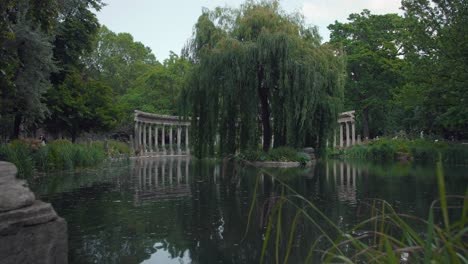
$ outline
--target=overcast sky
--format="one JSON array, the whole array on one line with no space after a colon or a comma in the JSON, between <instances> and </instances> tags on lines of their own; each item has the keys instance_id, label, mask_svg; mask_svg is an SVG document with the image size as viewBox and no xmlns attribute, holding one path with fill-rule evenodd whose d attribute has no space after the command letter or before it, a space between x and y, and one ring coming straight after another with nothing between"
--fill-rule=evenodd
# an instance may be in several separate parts
<instances>
[{"instance_id":1,"label":"overcast sky","mask_svg":"<svg viewBox=\"0 0 468 264\"><path fill-rule=\"evenodd\" d=\"M212 9L219 6L239 7L244 1L236 0L132 0L104 0L107 4L97 15L100 22L116 33L125 32L132 34L135 40L141 42L146 46L150 47L158 60L162 61L167 58L171 50L179 55L183 46L191 36L193 27L201 13L202 7ZM368 8L373 14L400 13L400 0L281 0L281 5L287 12L298 11L304 14L307 23L318 26L320 34L325 42L329 37L329 32L326 27L336 21L345 22L349 14L358 12Z\"/></svg>"}]
</instances>

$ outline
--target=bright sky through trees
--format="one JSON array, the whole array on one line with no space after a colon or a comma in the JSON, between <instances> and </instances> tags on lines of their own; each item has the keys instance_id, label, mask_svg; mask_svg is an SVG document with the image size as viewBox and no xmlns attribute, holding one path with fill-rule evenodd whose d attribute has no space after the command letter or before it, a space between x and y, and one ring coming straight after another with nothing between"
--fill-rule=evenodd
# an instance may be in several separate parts
<instances>
[{"instance_id":1,"label":"bright sky through trees","mask_svg":"<svg viewBox=\"0 0 468 264\"><path fill-rule=\"evenodd\" d=\"M219 6L239 7L245 0L158 0L140 0L136 1L120 0L106 0L107 5L97 14L99 22L115 32L127 32L132 34L135 39L150 47L160 62L169 57L169 51L172 50L178 54L192 34L192 29L201 13L203 6L212 9ZM336 21L345 22L349 14L358 13L364 9L369 9L373 14L400 13L400 0L312 0L282 0L280 5L288 12L299 11L305 15L307 23L318 25L320 34L326 42L329 37L329 32L326 27Z\"/></svg>"}]
</instances>

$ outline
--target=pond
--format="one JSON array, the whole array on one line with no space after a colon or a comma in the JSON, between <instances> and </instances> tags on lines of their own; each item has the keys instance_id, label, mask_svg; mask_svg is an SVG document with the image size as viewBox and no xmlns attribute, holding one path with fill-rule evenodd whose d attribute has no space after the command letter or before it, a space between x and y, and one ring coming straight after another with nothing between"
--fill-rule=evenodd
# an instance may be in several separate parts
<instances>
[{"instance_id":1,"label":"pond","mask_svg":"<svg viewBox=\"0 0 468 264\"><path fill-rule=\"evenodd\" d=\"M259 263L270 214L275 209L281 195L291 198L292 203L284 205L281 222L281 234L278 245L280 256L284 257L297 208L304 208L304 198L313 204L341 229L346 230L370 216L370 205L377 199L385 199L399 212L427 218L430 205L438 196L438 192L435 165L392 164L388 165L353 162L330 161L306 168L260 170L243 164L226 161L200 161L188 158L161 158L157 159L141 159L107 164L98 169L75 172L52 173L33 182L30 186L39 198L52 203L58 214L68 221L70 263ZM321 231L309 220L300 217L294 224L295 229L288 263L303 263L309 252L311 243L323 238ZM467 168L444 166L447 193L463 195L466 189L468 177ZM320 215L314 211L310 213L322 230L332 236L334 232ZM265 263L274 262L276 244L274 235L266 250ZM293 189L295 194L285 188L284 184Z\"/></svg>"}]
</instances>

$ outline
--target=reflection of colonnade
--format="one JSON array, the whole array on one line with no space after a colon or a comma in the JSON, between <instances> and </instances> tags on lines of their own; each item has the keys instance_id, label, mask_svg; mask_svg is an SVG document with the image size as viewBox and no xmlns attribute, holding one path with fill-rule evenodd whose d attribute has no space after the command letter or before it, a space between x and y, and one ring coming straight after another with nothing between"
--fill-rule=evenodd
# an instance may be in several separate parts
<instances>
[{"instance_id":1,"label":"reflection of colonnade","mask_svg":"<svg viewBox=\"0 0 468 264\"><path fill-rule=\"evenodd\" d=\"M361 138L358 134L356 138L355 129L355 112L354 110L352 111L344 112L340 114L338 118L339 132L339 144L340 148L347 147L361 143ZM338 146L337 145L336 135L336 131L335 130L334 137L334 147ZM351 126L351 130L350 132L350 128ZM345 131L345 136L344 134Z\"/></svg>"},{"instance_id":2,"label":"reflection of colonnade","mask_svg":"<svg viewBox=\"0 0 468 264\"><path fill-rule=\"evenodd\" d=\"M186 121L181 121L179 117L177 116L158 115L135 110L134 118L135 124L133 145L136 152L141 156L164 155L190 155L189 144L189 130L190 122Z\"/></svg>"},{"instance_id":3,"label":"reflection of colonnade","mask_svg":"<svg viewBox=\"0 0 468 264\"><path fill-rule=\"evenodd\" d=\"M356 192L357 190L356 175L359 174L356 167L353 167L351 164L342 162L335 162L331 163L326 163L326 182L333 182L338 189L337 192L338 200L342 202L348 202L352 204L356 204L357 202ZM332 174L330 176L330 169Z\"/></svg>"},{"instance_id":4,"label":"reflection of colonnade","mask_svg":"<svg viewBox=\"0 0 468 264\"><path fill-rule=\"evenodd\" d=\"M172 199L191 196L191 192L189 178L189 169L190 157L180 157L174 158L168 157L155 159L149 158L141 158L136 160L134 168L135 203L140 204L141 202L151 200L151 201L163 199Z\"/></svg>"}]
</instances>

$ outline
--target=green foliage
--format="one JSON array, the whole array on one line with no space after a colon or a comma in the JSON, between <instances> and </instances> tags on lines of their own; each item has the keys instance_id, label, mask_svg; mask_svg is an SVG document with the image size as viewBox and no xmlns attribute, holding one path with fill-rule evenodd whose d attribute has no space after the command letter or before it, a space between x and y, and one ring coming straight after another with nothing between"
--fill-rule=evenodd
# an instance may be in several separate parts
<instances>
[{"instance_id":1,"label":"green foliage","mask_svg":"<svg viewBox=\"0 0 468 264\"><path fill-rule=\"evenodd\" d=\"M32 1L20 0L18 1L10 1L0 4L0 16L2 20L0 24L0 83L1 87L0 96L0 120L3 124L7 124L13 128L10 136L18 138L20 124L28 128L43 120L48 111L43 101L43 95L50 86L49 75L56 70L52 57L51 35L42 29L48 27L50 20L54 19L55 8L54 1L43 1L40 5ZM39 8L50 8L44 12Z\"/></svg>"},{"instance_id":2,"label":"green foliage","mask_svg":"<svg viewBox=\"0 0 468 264\"><path fill-rule=\"evenodd\" d=\"M13 163L17 166L19 175L26 175L28 176L32 174L34 167L34 162L31 156L32 150L29 144L18 140L15 140L7 145L0 145L0 160L8 161Z\"/></svg>"},{"instance_id":3,"label":"green foliage","mask_svg":"<svg viewBox=\"0 0 468 264\"><path fill-rule=\"evenodd\" d=\"M15 140L8 144L0 144L0 159L14 163L17 167L19 176L31 176L35 170L42 172L54 170L69 170L78 168L93 167L99 165L107 158L127 156L130 154L130 149L125 143L111 140L107 142L107 148L105 143L98 141L89 143L75 144L67 140L55 140L44 146L38 146L27 141L21 140Z\"/></svg>"},{"instance_id":4,"label":"green foliage","mask_svg":"<svg viewBox=\"0 0 468 264\"><path fill-rule=\"evenodd\" d=\"M133 87L135 81L145 73L152 67L159 64L149 48L138 42L134 41L133 37L128 33L115 33L111 31L105 26L101 26L98 33L97 38L93 45L93 50L80 59L85 64L87 73L93 78L107 83L114 91L118 95L122 95L126 93L129 88Z\"/></svg>"},{"instance_id":5,"label":"green foliage","mask_svg":"<svg viewBox=\"0 0 468 264\"><path fill-rule=\"evenodd\" d=\"M347 78L345 90L345 108L354 110L362 123L357 125L363 129L362 133L363 137L374 137L378 135L385 134L392 130L392 117L389 113L397 111L391 103L392 91L402 83L402 74L401 70L406 61L402 57L402 43L406 34L405 20L396 14L374 15L368 10L364 10L359 14L349 14L348 23L335 22L327 27L331 30L330 43L338 48L343 48L347 56Z\"/></svg>"},{"instance_id":6,"label":"green foliage","mask_svg":"<svg viewBox=\"0 0 468 264\"><path fill-rule=\"evenodd\" d=\"M468 83L467 63L468 53L468 10L466 2L462 0L446 1L425 1L403 0L402 5L412 35L405 40L406 59L409 63L405 70L406 85L395 91L395 100L398 106L405 110L401 118L407 128L419 131L423 130L446 137L467 138L468 124L468 111L466 107L468 97L466 90Z\"/></svg>"},{"instance_id":7,"label":"green foliage","mask_svg":"<svg viewBox=\"0 0 468 264\"><path fill-rule=\"evenodd\" d=\"M120 103L125 106L125 111L129 116L136 109L147 112L170 115L178 115L178 99L181 93L182 87L186 86L187 77L190 73L192 65L186 58L180 57L173 53L171 53L169 58L164 61L163 65L156 65L149 68L139 76L125 95L121 98Z\"/></svg>"},{"instance_id":8,"label":"green foliage","mask_svg":"<svg viewBox=\"0 0 468 264\"><path fill-rule=\"evenodd\" d=\"M468 164L468 147L460 144L452 144L444 142L436 142L425 140L416 140L412 141L400 139L393 139L383 138L364 145L357 145L343 151L342 155L349 158L383 161L393 161L399 159L411 160L412 159L419 162L436 162L441 154L443 162L459 164Z\"/></svg>"},{"instance_id":9,"label":"green foliage","mask_svg":"<svg viewBox=\"0 0 468 264\"><path fill-rule=\"evenodd\" d=\"M63 84L49 91L48 96L48 104L52 111L48 124L48 128L52 131L57 131L66 130L71 136L73 141L81 132L88 131L105 130L113 127L117 124L118 110L113 103L112 99L113 93L111 88L104 83L97 81L89 81L83 80L81 75L77 72L73 72L68 75Z\"/></svg>"},{"instance_id":10,"label":"green foliage","mask_svg":"<svg viewBox=\"0 0 468 264\"><path fill-rule=\"evenodd\" d=\"M220 135L220 155L233 154L238 148L242 151L257 145L260 133L263 137L263 151L269 150L273 134L275 139L275 147L286 145L296 147L312 145L313 139L318 139L320 148L324 145L329 132L334 125L342 103L344 62L338 51L326 45L320 46L320 38L315 27L307 27L300 14L287 15L279 7L277 1L264 1L260 3L249 1L237 9L217 9L212 12L205 10L195 26L194 35L185 52L195 64L191 80L183 93L185 112L192 117L192 140L195 155L201 157L214 154L214 145L216 134ZM258 123L260 119L261 130Z\"/></svg>"},{"instance_id":11,"label":"green foliage","mask_svg":"<svg viewBox=\"0 0 468 264\"><path fill-rule=\"evenodd\" d=\"M299 162L304 164L310 160L310 157L305 153L300 152L293 148L289 147L280 147L271 149L269 152L265 152L259 149L255 150L250 149L242 152L237 157L242 160L253 161L267 161L290 162Z\"/></svg>"}]
</instances>

